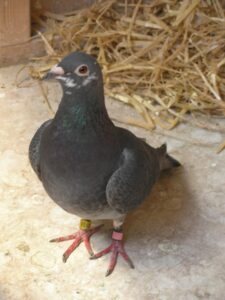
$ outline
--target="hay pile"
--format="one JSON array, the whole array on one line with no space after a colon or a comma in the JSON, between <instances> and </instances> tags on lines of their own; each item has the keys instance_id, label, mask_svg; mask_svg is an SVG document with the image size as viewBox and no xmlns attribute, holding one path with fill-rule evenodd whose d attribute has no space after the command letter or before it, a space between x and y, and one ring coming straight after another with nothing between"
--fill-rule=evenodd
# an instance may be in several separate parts
<instances>
[{"instance_id":1,"label":"hay pile","mask_svg":"<svg viewBox=\"0 0 225 300\"><path fill-rule=\"evenodd\" d=\"M143 117L143 123L135 124L151 130L157 125L165 129L171 129L181 121L187 121L198 126L215 129L214 125L206 124L202 125L198 120L199 115L206 114L212 116L225 116L225 12L220 0L189 0L177 1L173 0L133 1L122 1L108 0L99 2L86 9L63 15L55 14L39 10L33 15L36 26L44 28L43 34L39 33L45 41L47 56L41 58L42 67L32 70L32 76L40 78L51 66L59 61L66 54L75 50L81 50L95 55L102 66L105 82L105 91L108 96L132 105Z\"/></svg>"}]
</instances>

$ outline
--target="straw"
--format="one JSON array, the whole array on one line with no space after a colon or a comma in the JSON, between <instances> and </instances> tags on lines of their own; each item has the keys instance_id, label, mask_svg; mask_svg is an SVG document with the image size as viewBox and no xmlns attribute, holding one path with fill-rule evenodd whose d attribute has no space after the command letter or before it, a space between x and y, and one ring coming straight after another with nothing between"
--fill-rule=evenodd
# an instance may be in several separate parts
<instances>
[{"instance_id":1,"label":"straw","mask_svg":"<svg viewBox=\"0 0 225 300\"><path fill-rule=\"evenodd\" d=\"M96 56L102 67L105 84L106 95L130 105L134 107L143 118L143 123L137 121L138 125L151 130L158 126L164 129L171 129L181 122L188 122L193 125L211 130L215 129L214 119L207 118L207 123L199 122L198 115L225 116L225 24L224 11L219 1L183 0L184 1L153 0L148 4L144 1L122 1L109 0L97 2L88 8L66 14L55 14L40 10L34 13L34 29L39 33L45 44L47 55L40 58L40 66L32 70L31 75L36 78L41 78L49 68L67 54L76 50L81 50ZM223 132L222 128L218 127L218 131ZM40 28L44 28L43 33Z\"/></svg>"}]
</instances>

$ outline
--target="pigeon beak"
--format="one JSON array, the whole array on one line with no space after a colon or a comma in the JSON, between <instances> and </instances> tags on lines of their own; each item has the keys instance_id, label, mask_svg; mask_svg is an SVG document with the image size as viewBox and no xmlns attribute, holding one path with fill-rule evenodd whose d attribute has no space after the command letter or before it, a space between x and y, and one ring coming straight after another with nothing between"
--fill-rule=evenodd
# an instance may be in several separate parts
<instances>
[{"instance_id":1,"label":"pigeon beak","mask_svg":"<svg viewBox=\"0 0 225 300\"><path fill-rule=\"evenodd\" d=\"M62 67L61 67L57 65L56 65L54 66L53 66L51 70L42 77L42 80L46 80L57 79L57 76L63 76L65 73Z\"/></svg>"}]
</instances>

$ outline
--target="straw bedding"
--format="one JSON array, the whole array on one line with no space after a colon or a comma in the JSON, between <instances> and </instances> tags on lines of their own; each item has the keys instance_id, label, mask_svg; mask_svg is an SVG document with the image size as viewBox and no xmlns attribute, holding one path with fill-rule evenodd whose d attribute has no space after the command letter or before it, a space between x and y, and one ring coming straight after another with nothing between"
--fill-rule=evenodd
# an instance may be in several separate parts
<instances>
[{"instance_id":1,"label":"straw bedding","mask_svg":"<svg viewBox=\"0 0 225 300\"><path fill-rule=\"evenodd\" d=\"M104 78L106 95L131 105L143 116L143 123L126 118L127 123L143 127L151 130L158 126L164 129L171 129L181 122L188 122L194 125L224 132L223 128L219 127L213 122L214 116L225 117L225 10L220 0L191 0L175 1L171 0L135 1L124 0L124 1L107 0L98 2L88 8L66 14L55 14L40 10L35 11L33 15L34 29L43 38L46 48L47 56L39 58L40 62L39 67L31 68L31 76L41 78L46 71L68 53L75 50L81 50L96 56L102 67ZM206 115L207 122L202 122L202 115ZM223 143L219 150L223 149Z\"/></svg>"}]
</instances>

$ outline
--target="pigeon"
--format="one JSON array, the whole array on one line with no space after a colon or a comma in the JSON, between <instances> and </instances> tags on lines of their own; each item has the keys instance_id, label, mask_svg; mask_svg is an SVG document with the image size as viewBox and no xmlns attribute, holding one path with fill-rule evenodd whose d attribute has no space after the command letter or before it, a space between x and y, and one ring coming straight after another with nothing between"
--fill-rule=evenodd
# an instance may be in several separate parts
<instances>
[{"instance_id":1,"label":"pigeon","mask_svg":"<svg viewBox=\"0 0 225 300\"><path fill-rule=\"evenodd\" d=\"M55 116L41 125L32 139L29 148L29 157L31 165L51 199L64 210L81 218L79 229L74 234L53 239L49 242L58 242L73 240L72 244L62 256L65 263L71 254L83 241L91 259L96 259L111 252L110 260L106 275L110 275L114 270L119 255L134 269L134 264L125 250L123 240L123 225L126 215L141 205L150 193L153 186L159 177L160 173L164 170L180 166L179 162L167 153L166 144L158 148L154 148L128 130L115 126L108 115L105 104L102 72L100 66L95 58L81 51L75 51L65 57L44 76L44 80L53 79L57 80L62 88L63 95ZM92 228L91 222L95 220L113 220L112 241L110 246L98 253L94 254L89 238L100 229L101 225Z\"/></svg>"}]
</instances>

